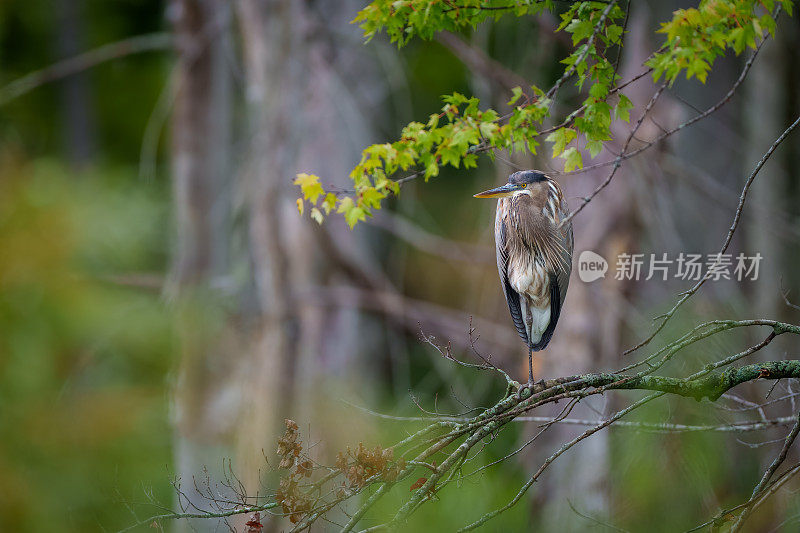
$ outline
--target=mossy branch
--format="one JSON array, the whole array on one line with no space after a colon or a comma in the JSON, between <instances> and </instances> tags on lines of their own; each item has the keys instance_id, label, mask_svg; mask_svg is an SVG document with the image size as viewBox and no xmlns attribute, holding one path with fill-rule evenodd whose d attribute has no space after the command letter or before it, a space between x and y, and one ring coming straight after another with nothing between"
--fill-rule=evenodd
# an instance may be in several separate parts
<instances>
[{"instance_id":1,"label":"mossy branch","mask_svg":"<svg viewBox=\"0 0 800 533\"><path fill-rule=\"evenodd\" d=\"M602 373L583 376L583 381L590 387L603 387L608 390L613 389L632 389L658 391L690 398L700 401L705 398L715 401L730 389L742 383L759 379L769 379L800 378L800 360L787 360L753 364L726 370L722 372L712 372L702 378L690 379L659 376L645 376L633 378L623 375Z\"/></svg>"}]
</instances>

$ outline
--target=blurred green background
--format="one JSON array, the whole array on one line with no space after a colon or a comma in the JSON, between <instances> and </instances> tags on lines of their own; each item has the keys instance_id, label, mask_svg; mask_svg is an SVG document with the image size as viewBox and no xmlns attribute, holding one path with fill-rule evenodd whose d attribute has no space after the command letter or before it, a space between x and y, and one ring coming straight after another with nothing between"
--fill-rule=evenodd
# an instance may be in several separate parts
<instances>
[{"instance_id":1,"label":"blurred green background","mask_svg":"<svg viewBox=\"0 0 800 533\"><path fill-rule=\"evenodd\" d=\"M6 0L0 4L0 531L118 531L175 503L174 479L191 495L192 475L221 477L223 459L230 459L249 488L276 481L264 473L283 417L295 418L323 462L348 445L396 442L418 425L366 415L351 404L398 415L423 416L409 392L430 411L453 413L494 403L504 387L495 377L454 366L419 339L421 329L465 359L473 358L467 333L472 316L481 338L476 346L519 378L527 371L522 346L513 333L496 280L491 233L493 206L470 197L520 166L553 169L547 155L485 158L476 172L445 171L429 184L412 182L376 219L351 232L332 216L323 228L296 215L293 174L313 171L341 187L362 146L395 138L405 122L424 119L441 107L440 95L459 90L501 110L509 96L508 78L549 87L571 45L554 32L556 18L501 19L464 34L396 49L381 38L367 45L350 21L361 3L256 2L264 25L247 28L246 2L64 0L56 3ZM592 214L575 222L580 246L601 252L717 251L745 174L798 108L798 21L784 18L754 77L726 109L624 172ZM580 446L530 492L530 498L486 526L487 531L579 531L612 525L634 531L682 531L747 498L783 430L736 437L726 433L656 434L620 429ZM761 207L748 212L735 249L765 253L764 281L750 285L722 283L699 295L663 334L668 340L705 319L762 316L794 320L777 287L797 288L798 143L794 141L769 165L770 180L752 193ZM659 284L602 282L581 288L574 278L566 310L577 322L560 324L561 342L543 356L539 375L550 376L621 366L619 352L642 337L651 317L671 307L681 281ZM452 531L510 500L538 464L579 427L527 445L521 454L455 483L415 515L409 531ZM686 100L704 108L721 97L739 73L742 57L720 61L707 86L678 81L661 113L665 120L691 116ZM20 94L15 80L97 47L144 35L148 51L125 51L67 76L47 76ZM751 412L713 411L690 400L672 399L640 410L634 421L716 424L756 416ZM660 41L653 31L680 2L637 2L631 16L630 56L622 64L634 69ZM508 427L463 468L466 475L515 451L538 431L535 422ZM668 370L682 373L744 346L755 338L739 332L707 341ZM791 495L777 499L751 521L753 531L796 530L800 503ZM574 416L593 420L639 396L623 393L576 409ZM600 174L564 179L571 200L594 188ZM371 521L388 516L409 493L401 486L377 507ZM267 46L261 87L249 61L259 35ZM556 114L581 101L577 88L565 87ZM763 357L782 358L794 345L776 343ZM197 30L182 25L189 12L210 25ZM201 531L222 527L213 520L191 525ZM200 44L191 52L181 42L193 35ZM188 173L181 156L198 159ZM476 49L489 65L469 60ZM762 399L766 388L742 391ZM769 414L786 415L786 401Z\"/></svg>"}]
</instances>

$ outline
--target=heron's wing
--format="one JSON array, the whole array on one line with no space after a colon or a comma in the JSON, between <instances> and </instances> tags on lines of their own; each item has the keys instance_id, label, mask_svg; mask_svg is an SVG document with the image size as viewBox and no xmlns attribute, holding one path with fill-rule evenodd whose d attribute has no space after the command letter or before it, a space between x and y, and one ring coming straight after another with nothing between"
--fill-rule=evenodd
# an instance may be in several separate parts
<instances>
[{"instance_id":1,"label":"heron's wing","mask_svg":"<svg viewBox=\"0 0 800 533\"><path fill-rule=\"evenodd\" d=\"M495 226L495 234L497 263L499 275L511 316L519 336L523 339L526 344L530 344L527 333L527 329L524 322L520 299L520 295L511 287L508 274L508 265L509 259L506 227L503 221L503 210L507 208L507 202L498 202Z\"/></svg>"},{"instance_id":2,"label":"heron's wing","mask_svg":"<svg viewBox=\"0 0 800 533\"><path fill-rule=\"evenodd\" d=\"M562 306L568 289L572 266L572 258L574 246L573 231L571 222L560 231L561 247L561 258L560 265L555 274L556 281L559 289L559 310ZM569 213L565 205L562 204L562 219Z\"/></svg>"},{"instance_id":3,"label":"heron's wing","mask_svg":"<svg viewBox=\"0 0 800 533\"><path fill-rule=\"evenodd\" d=\"M543 350L549 344L560 316L568 288L572 265L572 256L574 245L572 227L571 223L561 230L556 230L556 237L559 241L560 258L554 271L550 273L550 321L539 342L531 348L535 351ZM562 203L561 210L561 218L567 216L566 206Z\"/></svg>"}]
</instances>

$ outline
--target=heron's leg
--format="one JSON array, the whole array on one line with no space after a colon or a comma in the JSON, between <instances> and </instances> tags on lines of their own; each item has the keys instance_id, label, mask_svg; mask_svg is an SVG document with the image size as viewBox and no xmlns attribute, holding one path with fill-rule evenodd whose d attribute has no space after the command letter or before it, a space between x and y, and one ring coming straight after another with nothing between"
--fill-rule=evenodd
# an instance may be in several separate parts
<instances>
[{"instance_id":1,"label":"heron's leg","mask_svg":"<svg viewBox=\"0 0 800 533\"><path fill-rule=\"evenodd\" d=\"M529 379L528 383L532 385L534 381L533 377L532 364L532 355L533 349L529 345L528 349L529 353Z\"/></svg>"}]
</instances>

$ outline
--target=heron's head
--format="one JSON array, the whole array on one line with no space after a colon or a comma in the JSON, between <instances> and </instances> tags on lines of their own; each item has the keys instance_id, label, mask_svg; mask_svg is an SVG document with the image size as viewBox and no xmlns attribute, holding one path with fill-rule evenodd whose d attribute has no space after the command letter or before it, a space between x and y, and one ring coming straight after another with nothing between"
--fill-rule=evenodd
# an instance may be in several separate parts
<instances>
[{"instance_id":1,"label":"heron's head","mask_svg":"<svg viewBox=\"0 0 800 533\"><path fill-rule=\"evenodd\" d=\"M475 194L474 197L479 198L496 198L512 196L516 194L524 193L534 184L546 181L549 179L544 173L536 170L526 170L516 172L510 175L507 183L499 187Z\"/></svg>"}]
</instances>

